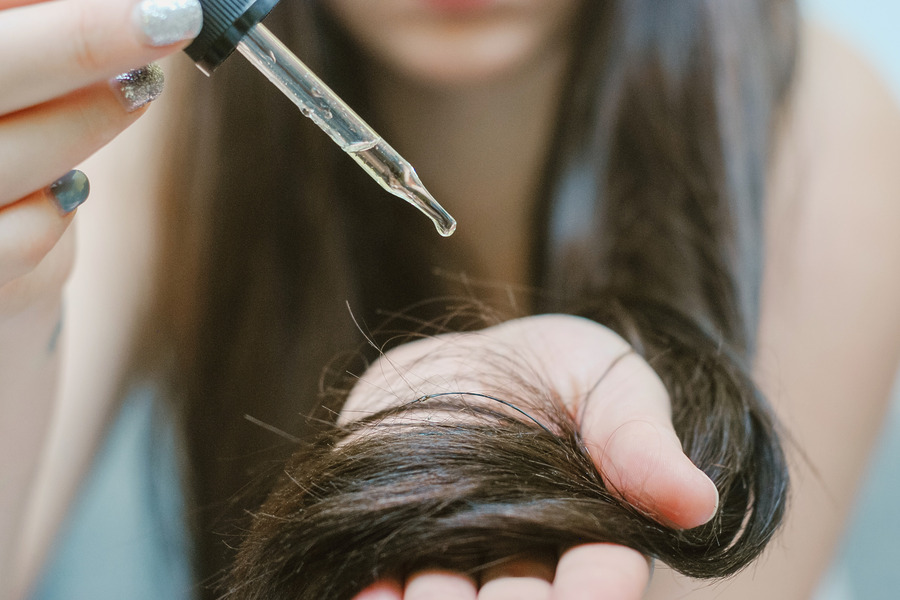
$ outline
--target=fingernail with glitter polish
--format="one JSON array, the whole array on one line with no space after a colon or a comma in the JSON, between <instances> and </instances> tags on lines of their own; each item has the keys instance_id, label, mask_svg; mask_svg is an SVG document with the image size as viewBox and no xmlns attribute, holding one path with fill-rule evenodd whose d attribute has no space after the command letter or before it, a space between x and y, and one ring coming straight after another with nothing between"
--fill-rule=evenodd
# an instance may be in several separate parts
<instances>
[{"instance_id":1,"label":"fingernail with glitter polish","mask_svg":"<svg viewBox=\"0 0 900 600\"><path fill-rule=\"evenodd\" d=\"M139 34L145 43L151 46L165 46L196 37L201 30L203 21L202 10L199 0L143 0L134 7L133 17L138 29Z\"/></svg>"},{"instance_id":2,"label":"fingernail with glitter polish","mask_svg":"<svg viewBox=\"0 0 900 600\"><path fill-rule=\"evenodd\" d=\"M70 213L86 201L89 195L90 189L89 181L87 177L83 172L76 170L72 170L52 184L50 185L49 189L60 209L64 213Z\"/></svg>"},{"instance_id":3,"label":"fingernail with glitter polish","mask_svg":"<svg viewBox=\"0 0 900 600\"><path fill-rule=\"evenodd\" d=\"M155 62L146 66L124 73L112 79L109 83L127 112L132 112L144 106L155 99L163 92L165 81L163 70Z\"/></svg>"}]
</instances>

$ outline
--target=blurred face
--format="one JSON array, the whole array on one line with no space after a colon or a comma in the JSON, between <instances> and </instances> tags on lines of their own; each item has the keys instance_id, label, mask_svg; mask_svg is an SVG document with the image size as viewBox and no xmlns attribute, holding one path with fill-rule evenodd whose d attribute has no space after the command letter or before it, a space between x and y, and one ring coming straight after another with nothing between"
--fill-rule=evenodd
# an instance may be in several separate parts
<instances>
[{"instance_id":1,"label":"blurred face","mask_svg":"<svg viewBox=\"0 0 900 600\"><path fill-rule=\"evenodd\" d=\"M525 68L547 54L564 50L569 41L575 15L581 0L324 0L345 29L384 66L404 76L424 83L439 84L473 83L503 76Z\"/></svg>"}]
</instances>

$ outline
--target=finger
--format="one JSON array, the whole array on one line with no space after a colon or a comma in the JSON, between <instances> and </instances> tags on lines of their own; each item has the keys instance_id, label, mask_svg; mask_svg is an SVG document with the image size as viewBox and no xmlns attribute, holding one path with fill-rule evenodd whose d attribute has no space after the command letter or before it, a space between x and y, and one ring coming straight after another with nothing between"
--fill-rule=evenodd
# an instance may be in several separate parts
<instances>
[{"instance_id":1,"label":"finger","mask_svg":"<svg viewBox=\"0 0 900 600\"><path fill-rule=\"evenodd\" d=\"M435 570L433 571L426 571L416 574L407 581L404 591L404 600L476 600L477 594L476 586L472 579L461 574Z\"/></svg>"},{"instance_id":2,"label":"finger","mask_svg":"<svg viewBox=\"0 0 900 600\"><path fill-rule=\"evenodd\" d=\"M104 82L76 92L64 98L0 119L0 183L0 208L48 185L57 177L85 159L111 140L140 116L141 110L129 112L123 107L123 97ZM161 92L161 81L148 83L144 92L154 96Z\"/></svg>"},{"instance_id":3,"label":"finger","mask_svg":"<svg viewBox=\"0 0 900 600\"><path fill-rule=\"evenodd\" d=\"M0 314L9 315L16 315L33 309L42 310L48 306L47 302L55 305L74 266L75 254L75 228L69 227L36 267L25 275L0 286Z\"/></svg>"},{"instance_id":4,"label":"finger","mask_svg":"<svg viewBox=\"0 0 900 600\"><path fill-rule=\"evenodd\" d=\"M640 600L650 580L650 566L645 557L633 549L612 544L592 544L575 547L564 553L558 564L550 598L554 600Z\"/></svg>"},{"instance_id":5,"label":"finger","mask_svg":"<svg viewBox=\"0 0 900 600\"><path fill-rule=\"evenodd\" d=\"M0 12L0 54L4 59L0 64L0 114L5 114L41 103L155 60L186 44L186 40L196 36L202 24L202 14L198 0L145 0L139 4L108 0L63 0L55 2L44 2Z\"/></svg>"},{"instance_id":6,"label":"finger","mask_svg":"<svg viewBox=\"0 0 900 600\"><path fill-rule=\"evenodd\" d=\"M637 354L629 354L623 358L606 374L584 405L581 421L581 429L587 446L607 485L627 501L655 517L665 524L683 528L692 528L707 522L715 514L718 504L718 493L712 481L687 458L672 425L670 401L664 386L650 366Z\"/></svg>"},{"instance_id":7,"label":"finger","mask_svg":"<svg viewBox=\"0 0 900 600\"><path fill-rule=\"evenodd\" d=\"M47 0L0 0L0 10L4 10L19 7L35 4L46 1Z\"/></svg>"},{"instance_id":8,"label":"finger","mask_svg":"<svg viewBox=\"0 0 900 600\"><path fill-rule=\"evenodd\" d=\"M383 580L370 585L354 597L354 600L403 600L403 589L399 582L391 580Z\"/></svg>"},{"instance_id":9,"label":"finger","mask_svg":"<svg viewBox=\"0 0 900 600\"><path fill-rule=\"evenodd\" d=\"M505 577L494 579L482 586L477 596L478 600L548 600L551 596L551 583L545 579L526 577Z\"/></svg>"},{"instance_id":10,"label":"finger","mask_svg":"<svg viewBox=\"0 0 900 600\"><path fill-rule=\"evenodd\" d=\"M0 287L34 270L57 243L71 222L74 209L85 200L89 191L79 176L68 174L50 189L41 190L0 211Z\"/></svg>"},{"instance_id":11,"label":"finger","mask_svg":"<svg viewBox=\"0 0 900 600\"><path fill-rule=\"evenodd\" d=\"M546 600L550 597L551 583L554 576L555 566L555 561L536 559L518 559L513 561L489 568L483 573L481 586L478 593L478 600Z\"/></svg>"}]
</instances>

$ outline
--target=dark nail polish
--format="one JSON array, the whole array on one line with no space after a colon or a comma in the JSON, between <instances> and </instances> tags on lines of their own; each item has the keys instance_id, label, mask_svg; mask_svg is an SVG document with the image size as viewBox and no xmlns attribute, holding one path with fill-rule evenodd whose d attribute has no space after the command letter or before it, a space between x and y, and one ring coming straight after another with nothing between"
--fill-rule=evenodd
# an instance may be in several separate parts
<instances>
[{"instance_id":1,"label":"dark nail polish","mask_svg":"<svg viewBox=\"0 0 900 600\"><path fill-rule=\"evenodd\" d=\"M110 84L124 107L128 112L132 112L142 107L157 98L163 92L165 81L163 70L157 64L153 63L144 67L124 73L111 80Z\"/></svg>"},{"instance_id":2,"label":"dark nail polish","mask_svg":"<svg viewBox=\"0 0 900 600\"><path fill-rule=\"evenodd\" d=\"M61 210L65 213L69 213L73 211L87 199L90 191L90 186L88 178L83 172L76 170L72 170L52 184L49 189Z\"/></svg>"}]
</instances>

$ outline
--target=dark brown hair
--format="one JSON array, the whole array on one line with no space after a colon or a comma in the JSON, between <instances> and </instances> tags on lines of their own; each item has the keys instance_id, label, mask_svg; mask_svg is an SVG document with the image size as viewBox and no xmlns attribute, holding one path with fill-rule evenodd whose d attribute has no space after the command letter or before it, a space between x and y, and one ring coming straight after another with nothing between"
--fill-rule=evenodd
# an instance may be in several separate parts
<instances>
[{"instance_id":1,"label":"dark brown hair","mask_svg":"<svg viewBox=\"0 0 900 600\"><path fill-rule=\"evenodd\" d=\"M203 578L217 573L232 559L231 545L221 539L259 497L230 502L271 461L287 455L291 447L243 418L246 413L301 437L306 435L305 416L319 403L318 382L322 366L357 340L344 306L348 301L363 322L375 325L380 310L393 311L447 291L432 269L442 265L437 238L409 207L376 196L381 192L243 61L228 61L211 80L195 81L180 134L175 172L166 195L168 218L155 302L136 362L141 370L167 382L186 448L198 571ZM584 2L564 102L547 162L542 197L533 217L532 282L536 288L534 312L577 311L608 296L628 306L659 305L685 318L743 362L752 355L760 277L763 197L775 111L786 94L795 50L795 6L791 0L613 0ZM348 66L365 59L314 1L284 0L267 23L369 121L378 124L366 105L365 82ZM350 215L367 214L366 224Z\"/></svg>"},{"instance_id":2,"label":"dark brown hair","mask_svg":"<svg viewBox=\"0 0 900 600\"><path fill-rule=\"evenodd\" d=\"M345 427L335 427L300 447L285 469L281 482L255 516L226 587L225 598L346 600L380 578L400 579L429 566L457 570L476 577L486 567L521 556L555 557L568 548L581 543L608 542L628 545L692 577L722 577L732 574L756 558L779 525L785 506L788 476L773 417L742 365L743 361L690 320L669 307L639 300L629 304L605 297L592 315L631 335L632 345L660 371L672 399L674 424L688 456L713 479L721 497L718 512L709 524L687 531L664 526L611 493L587 452L575 423L554 392L528 380L529 367L518 356L480 356L473 361L493 373L514 370L522 377L504 385L504 395L493 397L463 391L414 399ZM460 418L433 422L416 416L434 410ZM428 358L410 370L428 372Z\"/></svg>"}]
</instances>

